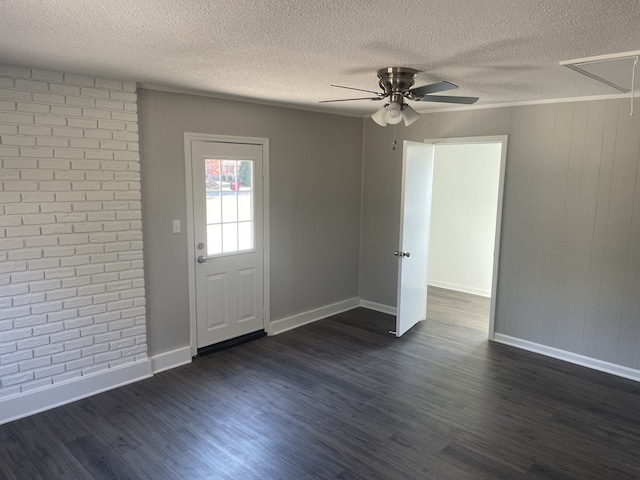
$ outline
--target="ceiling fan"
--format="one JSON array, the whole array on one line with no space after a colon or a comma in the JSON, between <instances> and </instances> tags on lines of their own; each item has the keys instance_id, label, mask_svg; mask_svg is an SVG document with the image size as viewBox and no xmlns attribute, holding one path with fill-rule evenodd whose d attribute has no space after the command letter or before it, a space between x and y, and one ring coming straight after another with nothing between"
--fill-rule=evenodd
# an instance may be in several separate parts
<instances>
[{"instance_id":1,"label":"ceiling fan","mask_svg":"<svg viewBox=\"0 0 640 480\"><path fill-rule=\"evenodd\" d=\"M411 88L415 82L415 77L420 71L405 67L390 67L378 70L379 86L384 92L380 92L338 85L330 85L335 87L372 93L374 97L365 97L322 101L319 103L326 103L359 100L380 100L389 99L389 103L387 103L372 115L372 119L379 125L396 124L404 120L405 125L410 125L419 118L419 113L407 104L405 100L465 104L472 104L478 101L477 97L431 95L435 93L456 89L458 86L449 82L445 81L415 88Z\"/></svg>"}]
</instances>

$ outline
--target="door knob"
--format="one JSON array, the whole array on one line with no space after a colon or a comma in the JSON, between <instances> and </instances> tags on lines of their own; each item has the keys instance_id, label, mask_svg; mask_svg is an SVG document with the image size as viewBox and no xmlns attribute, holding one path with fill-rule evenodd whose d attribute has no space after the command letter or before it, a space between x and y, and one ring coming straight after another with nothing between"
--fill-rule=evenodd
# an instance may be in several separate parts
<instances>
[{"instance_id":1,"label":"door knob","mask_svg":"<svg viewBox=\"0 0 640 480\"><path fill-rule=\"evenodd\" d=\"M197 262L202 264L207 262L207 257L203 256L200 256L198 257L197 258Z\"/></svg>"}]
</instances>

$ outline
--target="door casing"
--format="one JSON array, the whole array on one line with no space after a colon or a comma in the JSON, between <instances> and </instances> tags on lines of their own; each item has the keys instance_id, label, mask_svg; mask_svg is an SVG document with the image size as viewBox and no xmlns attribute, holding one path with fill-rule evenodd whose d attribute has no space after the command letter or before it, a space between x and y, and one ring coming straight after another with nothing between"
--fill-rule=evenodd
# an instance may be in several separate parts
<instances>
[{"instance_id":1,"label":"door casing","mask_svg":"<svg viewBox=\"0 0 640 480\"><path fill-rule=\"evenodd\" d=\"M231 136L185 132L184 136L185 154L185 173L187 217L186 228L188 247L189 309L190 337L191 356L197 356L196 292L196 267L195 262L196 256L194 228L193 176L192 167L192 142L205 141L224 143L258 145L262 147L263 165L263 196L262 200L263 230L263 296L264 300L263 325L264 330L268 332L268 327L270 320L270 251L269 192L269 142L268 138Z\"/></svg>"}]
</instances>

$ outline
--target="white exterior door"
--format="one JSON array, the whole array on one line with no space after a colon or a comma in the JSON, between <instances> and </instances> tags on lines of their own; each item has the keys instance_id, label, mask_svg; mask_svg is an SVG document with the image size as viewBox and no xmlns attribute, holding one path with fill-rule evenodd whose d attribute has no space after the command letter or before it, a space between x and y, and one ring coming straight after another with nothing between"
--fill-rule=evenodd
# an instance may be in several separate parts
<instances>
[{"instance_id":1,"label":"white exterior door","mask_svg":"<svg viewBox=\"0 0 640 480\"><path fill-rule=\"evenodd\" d=\"M195 264L196 328L197 347L202 348L219 342L262 330L264 326L264 282L263 169L262 146L208 141L193 141L191 145L192 179L195 256L192 260Z\"/></svg>"},{"instance_id":2,"label":"white exterior door","mask_svg":"<svg viewBox=\"0 0 640 480\"><path fill-rule=\"evenodd\" d=\"M428 260L434 157L434 145L403 141L403 160L399 249L395 254L399 260L396 327L395 336L401 336L419 321L426 319L427 300Z\"/></svg>"}]
</instances>

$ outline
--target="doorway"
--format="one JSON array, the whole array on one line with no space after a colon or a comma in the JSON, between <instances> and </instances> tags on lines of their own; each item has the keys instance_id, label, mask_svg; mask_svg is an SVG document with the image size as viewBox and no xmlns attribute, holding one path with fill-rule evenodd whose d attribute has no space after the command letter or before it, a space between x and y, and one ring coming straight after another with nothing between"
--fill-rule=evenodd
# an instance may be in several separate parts
<instances>
[{"instance_id":1,"label":"doorway","mask_svg":"<svg viewBox=\"0 0 640 480\"><path fill-rule=\"evenodd\" d=\"M424 141L435 146L434 159L434 178L429 259L429 289L438 289L440 299L451 297L453 301L463 301L476 303L480 305L488 301L489 307L487 328L489 338L493 338L500 236L507 140L507 136L451 138Z\"/></svg>"},{"instance_id":2,"label":"doorway","mask_svg":"<svg viewBox=\"0 0 640 480\"><path fill-rule=\"evenodd\" d=\"M266 330L268 323L269 278L268 245L268 141L264 139L229 137L185 133L185 164L187 195L187 219L191 340L192 356L211 346Z\"/></svg>"}]
</instances>

